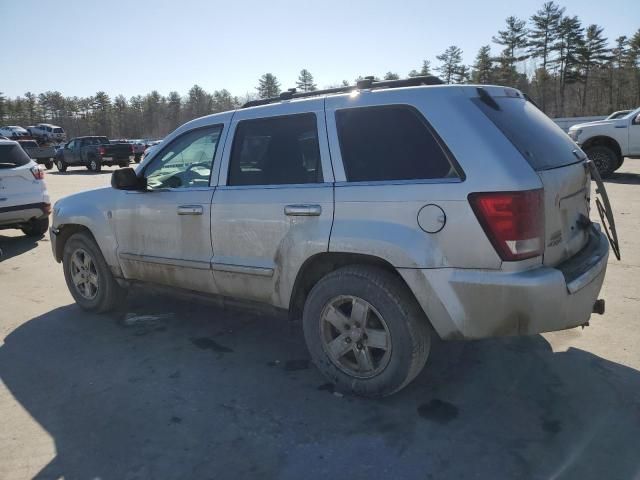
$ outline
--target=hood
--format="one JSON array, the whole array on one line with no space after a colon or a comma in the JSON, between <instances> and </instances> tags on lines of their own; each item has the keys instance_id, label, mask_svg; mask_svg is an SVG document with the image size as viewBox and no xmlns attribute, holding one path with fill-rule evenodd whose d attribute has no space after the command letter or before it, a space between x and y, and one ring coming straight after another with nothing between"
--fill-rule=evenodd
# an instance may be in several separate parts
<instances>
[{"instance_id":1,"label":"hood","mask_svg":"<svg viewBox=\"0 0 640 480\"><path fill-rule=\"evenodd\" d=\"M614 124L618 123L618 119L614 119L610 120L600 120L591 122L587 122L573 125L569 128L570 131L573 130L581 129L587 127L606 125Z\"/></svg>"},{"instance_id":2,"label":"hood","mask_svg":"<svg viewBox=\"0 0 640 480\"><path fill-rule=\"evenodd\" d=\"M104 196L104 192L113 188L109 186L104 186L76 193L63 197L54 203L54 210L58 209L81 205L95 205L101 203L100 201Z\"/></svg>"}]
</instances>

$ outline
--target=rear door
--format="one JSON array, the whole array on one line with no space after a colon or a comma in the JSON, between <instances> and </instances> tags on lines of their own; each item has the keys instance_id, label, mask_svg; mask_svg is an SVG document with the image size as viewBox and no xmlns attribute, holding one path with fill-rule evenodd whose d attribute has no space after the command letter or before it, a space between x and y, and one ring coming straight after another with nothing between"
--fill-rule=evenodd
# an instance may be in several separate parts
<instances>
[{"instance_id":1,"label":"rear door","mask_svg":"<svg viewBox=\"0 0 640 480\"><path fill-rule=\"evenodd\" d=\"M585 154L556 124L530 102L526 101L517 90L506 88L478 89L479 96L471 99L504 134L536 172L542 181L544 192L545 240L543 263L550 266L556 265L578 253L588 241L590 224L589 219L590 177Z\"/></svg>"},{"instance_id":2,"label":"rear door","mask_svg":"<svg viewBox=\"0 0 640 480\"><path fill-rule=\"evenodd\" d=\"M218 187L215 191L211 213L214 277L218 290L224 295L249 299L286 307L295 276L303 262L314 254L327 251L333 216L333 178L326 141L324 114L324 100L320 98L252 109L238 110L235 114L225 150Z\"/></svg>"}]
</instances>

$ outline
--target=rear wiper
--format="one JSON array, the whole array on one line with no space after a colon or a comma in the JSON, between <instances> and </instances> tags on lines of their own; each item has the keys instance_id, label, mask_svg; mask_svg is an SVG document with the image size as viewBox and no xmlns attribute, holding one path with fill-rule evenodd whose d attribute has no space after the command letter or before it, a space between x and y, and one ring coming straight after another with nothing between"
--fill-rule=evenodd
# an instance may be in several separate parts
<instances>
[{"instance_id":1,"label":"rear wiper","mask_svg":"<svg viewBox=\"0 0 640 480\"><path fill-rule=\"evenodd\" d=\"M591 160L587 160L587 165L589 166L592 178L595 180L597 186L596 191L596 195L600 195L601 198L596 197L595 202L607 237L614 253L617 259L621 259L620 247L612 208L603 182L596 166Z\"/></svg>"}]
</instances>

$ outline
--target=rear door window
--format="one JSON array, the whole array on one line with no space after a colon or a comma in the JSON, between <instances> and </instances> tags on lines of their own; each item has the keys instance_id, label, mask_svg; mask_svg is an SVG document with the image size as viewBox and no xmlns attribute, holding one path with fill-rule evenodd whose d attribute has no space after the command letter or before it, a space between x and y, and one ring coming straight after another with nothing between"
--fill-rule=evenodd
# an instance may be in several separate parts
<instances>
[{"instance_id":1,"label":"rear door window","mask_svg":"<svg viewBox=\"0 0 640 480\"><path fill-rule=\"evenodd\" d=\"M392 105L388 106L352 108L336 111L336 121L343 163L347 180L351 182L366 181L419 180L424 179L455 178L460 177L437 135L419 112L412 107L403 105Z\"/></svg>"},{"instance_id":2,"label":"rear door window","mask_svg":"<svg viewBox=\"0 0 640 480\"><path fill-rule=\"evenodd\" d=\"M321 167L316 115L312 113L243 121L239 122L236 131L229 166L228 185L233 186L321 183L323 179Z\"/></svg>"},{"instance_id":3,"label":"rear door window","mask_svg":"<svg viewBox=\"0 0 640 480\"><path fill-rule=\"evenodd\" d=\"M0 145L0 169L14 168L28 164L31 160L24 150L19 145L11 144Z\"/></svg>"},{"instance_id":4,"label":"rear door window","mask_svg":"<svg viewBox=\"0 0 640 480\"><path fill-rule=\"evenodd\" d=\"M478 97L472 99L473 103L493 122L529 163L534 170L538 171L547 170L564 166L579 162L586 158L584 154L560 127L530 102L518 97L490 97L487 92Z\"/></svg>"}]
</instances>

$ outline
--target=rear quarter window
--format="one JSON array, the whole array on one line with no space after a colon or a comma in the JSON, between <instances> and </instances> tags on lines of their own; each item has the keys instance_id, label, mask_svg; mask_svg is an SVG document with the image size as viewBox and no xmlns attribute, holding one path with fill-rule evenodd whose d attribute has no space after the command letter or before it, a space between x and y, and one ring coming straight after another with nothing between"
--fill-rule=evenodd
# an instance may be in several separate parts
<instances>
[{"instance_id":1,"label":"rear quarter window","mask_svg":"<svg viewBox=\"0 0 640 480\"><path fill-rule=\"evenodd\" d=\"M497 127L522 155L535 171L547 170L564 166L584 160L585 156L579 148L560 127L530 102L518 97L488 97L488 93L471 100Z\"/></svg>"},{"instance_id":2,"label":"rear quarter window","mask_svg":"<svg viewBox=\"0 0 640 480\"><path fill-rule=\"evenodd\" d=\"M336 111L336 122L343 163L347 180L351 182L370 181L415 180L449 178L460 178L440 140L421 114L412 107L404 105L390 105L373 107L350 108Z\"/></svg>"},{"instance_id":3,"label":"rear quarter window","mask_svg":"<svg viewBox=\"0 0 640 480\"><path fill-rule=\"evenodd\" d=\"M0 145L0 169L13 168L27 164L31 161L29 157L19 145L10 144L6 145Z\"/></svg>"}]
</instances>

